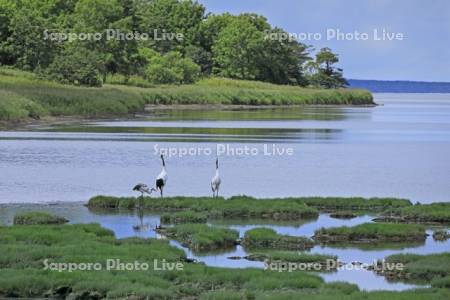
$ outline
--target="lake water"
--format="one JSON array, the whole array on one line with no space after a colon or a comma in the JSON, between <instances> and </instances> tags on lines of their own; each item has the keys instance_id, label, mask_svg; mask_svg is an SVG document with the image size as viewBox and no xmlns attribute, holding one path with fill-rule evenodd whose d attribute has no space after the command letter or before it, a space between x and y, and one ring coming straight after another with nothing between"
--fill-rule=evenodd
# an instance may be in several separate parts
<instances>
[{"instance_id":1,"label":"lake water","mask_svg":"<svg viewBox=\"0 0 450 300\"><path fill-rule=\"evenodd\" d=\"M422 202L449 201L450 189L450 94L374 94L378 107L305 107L211 111L207 110L157 110L135 120L117 120L48 126L34 126L18 131L0 132L0 203L46 203L84 201L97 194L133 195L131 189L138 181L152 185L161 167L157 150L192 151L194 155L166 157L169 180L165 191L166 195L210 195L210 180L214 173L216 150L227 150L219 155L222 181L221 194L225 196L244 194L261 197L306 196L381 196L400 197ZM248 155L238 155L246 147L253 152ZM292 155L280 154L276 151L292 151Z\"/></svg>"}]
</instances>

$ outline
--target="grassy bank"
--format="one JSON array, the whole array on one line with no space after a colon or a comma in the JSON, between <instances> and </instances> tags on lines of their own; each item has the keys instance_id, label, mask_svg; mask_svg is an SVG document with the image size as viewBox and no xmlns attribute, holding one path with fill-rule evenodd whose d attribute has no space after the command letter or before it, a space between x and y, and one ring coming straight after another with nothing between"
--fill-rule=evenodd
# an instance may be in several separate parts
<instances>
[{"instance_id":1,"label":"grassy bank","mask_svg":"<svg viewBox=\"0 0 450 300\"><path fill-rule=\"evenodd\" d=\"M183 251L172 246L164 240L131 238L120 240L114 238L112 232L94 224L82 225L69 225L48 225L0 227L0 297L19 297L26 298L37 297L81 299L123 298L142 299L301 299L330 300L339 299L377 300L381 299L408 300L449 299L450 293L448 289L428 289L400 292L362 292L354 285L346 283L325 283L320 277L313 274L301 272L275 272L256 269L235 269L214 268L192 263L186 263ZM99 263L104 266L107 259L118 259L127 263L136 261L150 265L149 270L133 271L109 271L104 268L98 271L59 271L44 270L44 261L47 257L52 262L65 263L72 262ZM183 263L183 271L155 270L153 266L155 258L159 263L164 259L168 262Z\"/></svg>"},{"instance_id":2,"label":"grassy bank","mask_svg":"<svg viewBox=\"0 0 450 300\"><path fill-rule=\"evenodd\" d=\"M331 243L349 242L360 243L387 242L425 241L426 237L425 228L418 225L400 224L366 223L351 227L345 226L341 227L323 228L315 231L314 239L320 242Z\"/></svg>"},{"instance_id":3,"label":"grassy bank","mask_svg":"<svg viewBox=\"0 0 450 300\"><path fill-rule=\"evenodd\" d=\"M322 197L298 197L261 199L245 196L234 196L230 198L192 197L170 197L162 199L146 197L142 200L132 197L96 196L89 200L87 205L91 210L100 209L134 209L140 200L143 202L143 207L149 210L163 212L189 211L194 212L202 212L206 214L208 218L254 218L278 220L294 220L312 218L318 217L318 210L331 211L342 211L349 212L353 211L370 212L379 212L385 210L394 210L395 208L412 206L409 200L390 198L372 198L368 199L364 198Z\"/></svg>"},{"instance_id":4,"label":"grassy bank","mask_svg":"<svg viewBox=\"0 0 450 300\"><path fill-rule=\"evenodd\" d=\"M337 266L337 256L315 254L311 254L303 252L295 251L289 251L270 250L266 251L251 252L248 256L244 257L249 260L256 261L263 261L267 263L280 263L278 264L292 263L303 264L304 270L313 271L318 271L329 270L327 266L333 267L334 270ZM282 265L277 265L281 268L286 267Z\"/></svg>"},{"instance_id":5,"label":"grassy bank","mask_svg":"<svg viewBox=\"0 0 450 300\"><path fill-rule=\"evenodd\" d=\"M306 237L300 237L284 235L277 234L275 230L268 228L255 228L245 232L244 239L243 237L242 243L245 247L250 248L263 248L282 249L303 250L312 248L314 245L314 241Z\"/></svg>"},{"instance_id":6,"label":"grassy bank","mask_svg":"<svg viewBox=\"0 0 450 300\"><path fill-rule=\"evenodd\" d=\"M15 215L13 220L13 224L16 225L35 225L56 224L63 224L68 222L68 220L62 217L56 216L53 215L45 212L25 212L27 213L23 213Z\"/></svg>"},{"instance_id":7,"label":"grassy bank","mask_svg":"<svg viewBox=\"0 0 450 300\"><path fill-rule=\"evenodd\" d=\"M144 87L128 86L113 84L107 84L100 88L88 88L64 85L40 79L32 73L5 68L0 68L0 121L11 122L33 118L40 118L48 115L55 116L71 116L94 117L121 116L144 111L145 105L150 104L162 105L177 104L212 104L235 105L299 105L322 104L345 105L374 105L372 95L367 90L352 90L348 89L330 90L303 88L291 86L283 86L259 82L234 80L220 78L206 79L192 85Z\"/></svg>"},{"instance_id":8,"label":"grassy bank","mask_svg":"<svg viewBox=\"0 0 450 300\"><path fill-rule=\"evenodd\" d=\"M303 202L290 199L259 199L243 196L235 196L227 199L223 198L199 197L169 197L164 199L147 197L142 200L132 197L121 197L97 196L90 199L87 205L90 209L103 208L110 208L114 209L121 208L130 209L134 208L139 201L142 201L142 205L145 209L153 211L165 212L188 211L205 213L208 218L259 218L280 220L315 218L318 216L318 211L314 208L309 207Z\"/></svg>"},{"instance_id":9,"label":"grassy bank","mask_svg":"<svg viewBox=\"0 0 450 300\"><path fill-rule=\"evenodd\" d=\"M182 212L178 212L166 213L162 214L160 219L163 224L172 224L193 223L206 223L207 221L207 217L206 213L200 213L189 211L180 211Z\"/></svg>"},{"instance_id":10,"label":"grassy bank","mask_svg":"<svg viewBox=\"0 0 450 300\"><path fill-rule=\"evenodd\" d=\"M450 283L450 253L442 253L438 254L423 255L409 254L398 254L389 256L385 258L385 262L392 264L402 263L403 269L386 270L378 273L385 276L391 280L399 280L415 282L431 282L437 285L441 285L445 282Z\"/></svg>"},{"instance_id":11,"label":"grassy bank","mask_svg":"<svg viewBox=\"0 0 450 300\"><path fill-rule=\"evenodd\" d=\"M400 222L433 223L450 223L450 203L446 202L441 203L421 204L416 204L412 206L400 208L387 212L385 218L387 221Z\"/></svg>"},{"instance_id":12,"label":"grassy bank","mask_svg":"<svg viewBox=\"0 0 450 300\"><path fill-rule=\"evenodd\" d=\"M205 224L182 224L170 227L159 229L158 232L172 239L179 241L184 246L196 251L205 251L231 247L235 245L239 236L237 231L229 229L209 226Z\"/></svg>"},{"instance_id":13,"label":"grassy bank","mask_svg":"<svg viewBox=\"0 0 450 300\"><path fill-rule=\"evenodd\" d=\"M351 197L347 198L341 197L310 197L308 198L302 198L302 200L308 205L316 208L322 211L365 211L376 212L385 210L389 209L407 207L413 205L410 201L406 199L392 198L373 198Z\"/></svg>"}]
</instances>

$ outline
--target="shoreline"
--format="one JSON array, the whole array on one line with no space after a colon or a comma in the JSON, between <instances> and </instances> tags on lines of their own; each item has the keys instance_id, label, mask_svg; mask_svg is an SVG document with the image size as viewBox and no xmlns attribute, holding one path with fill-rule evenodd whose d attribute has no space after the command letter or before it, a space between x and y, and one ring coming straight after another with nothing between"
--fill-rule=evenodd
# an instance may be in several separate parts
<instances>
[{"instance_id":1,"label":"shoreline","mask_svg":"<svg viewBox=\"0 0 450 300\"><path fill-rule=\"evenodd\" d=\"M150 112L169 110L177 110L181 111L188 110L206 110L210 111L219 110L248 110L271 109L307 108L331 108L346 107L350 108L355 107L365 107L370 108L379 106L380 104L375 103L375 104L351 105L348 104L336 105L305 104L285 105L251 105L202 104L172 104L166 105L162 104L158 105L150 104L145 105L144 111L126 115L109 115L92 117L80 116L45 116L39 119L28 119L8 121L0 121L0 131L18 131L23 130L29 127L49 126L67 124L71 125L85 122L106 121L123 121L138 120L144 117L150 116Z\"/></svg>"}]
</instances>

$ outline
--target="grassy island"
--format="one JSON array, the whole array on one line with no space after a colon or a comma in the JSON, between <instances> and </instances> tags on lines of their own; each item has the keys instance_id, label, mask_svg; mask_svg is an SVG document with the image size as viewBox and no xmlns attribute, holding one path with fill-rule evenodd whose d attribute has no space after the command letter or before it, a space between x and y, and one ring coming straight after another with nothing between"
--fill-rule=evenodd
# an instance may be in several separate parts
<instances>
[{"instance_id":1,"label":"grassy island","mask_svg":"<svg viewBox=\"0 0 450 300\"><path fill-rule=\"evenodd\" d=\"M444 253L424 255L410 254L397 254L389 256L384 259L386 263L394 264L399 263L403 265L402 269L392 269L376 272L392 280L399 280L413 282L432 282L433 285L450 287L450 253Z\"/></svg>"},{"instance_id":2,"label":"grassy island","mask_svg":"<svg viewBox=\"0 0 450 300\"><path fill-rule=\"evenodd\" d=\"M63 224L69 222L67 219L44 212L25 212L27 213L23 213L16 215L15 216L13 222L14 225L34 225L57 224Z\"/></svg>"},{"instance_id":3,"label":"grassy island","mask_svg":"<svg viewBox=\"0 0 450 300\"><path fill-rule=\"evenodd\" d=\"M282 249L303 250L312 248L314 245L314 241L306 237L299 237L286 235L282 235L278 234L275 230L268 228L255 228L245 232L244 238L242 243L245 247L252 248L265 248Z\"/></svg>"},{"instance_id":4,"label":"grassy island","mask_svg":"<svg viewBox=\"0 0 450 300\"><path fill-rule=\"evenodd\" d=\"M314 237L316 241L328 243L338 243L342 242L359 243L390 242L424 241L426 238L425 228L419 225L407 224L394 224L372 223L367 223L351 227L345 226L341 227L323 228L316 231Z\"/></svg>"},{"instance_id":5,"label":"grassy island","mask_svg":"<svg viewBox=\"0 0 450 300\"><path fill-rule=\"evenodd\" d=\"M209 226L205 224L182 224L172 227L162 228L158 230L158 232L170 238L177 240L183 245L195 251L202 251L213 250L223 248L228 248L236 245L239 235L237 231L229 229Z\"/></svg>"},{"instance_id":6,"label":"grassy island","mask_svg":"<svg viewBox=\"0 0 450 300\"><path fill-rule=\"evenodd\" d=\"M235 196L227 199L223 198L199 197L168 197L163 199L146 197L143 199L131 197L96 196L90 199L87 205L90 209L133 209L140 202L145 209L153 211L164 212L174 212L187 211L207 214L207 218L255 218L279 220L289 220L315 218L318 216L318 211L314 208L308 206L303 202L290 199L259 199L243 196Z\"/></svg>"},{"instance_id":7,"label":"grassy island","mask_svg":"<svg viewBox=\"0 0 450 300\"><path fill-rule=\"evenodd\" d=\"M392 211L386 212L384 220L395 222L418 223L450 223L450 203L446 202L436 202L438 203L424 204L417 204L410 206L399 208Z\"/></svg>"},{"instance_id":8,"label":"grassy island","mask_svg":"<svg viewBox=\"0 0 450 300\"><path fill-rule=\"evenodd\" d=\"M328 266L337 267L337 256L304 253L306 252L292 251L268 250L264 251L253 252L244 258L249 260L260 261L264 261L270 263L274 262L281 263L289 263L310 264L310 268L306 266L307 271L318 271L327 270ZM329 263L331 261L334 263Z\"/></svg>"}]
</instances>

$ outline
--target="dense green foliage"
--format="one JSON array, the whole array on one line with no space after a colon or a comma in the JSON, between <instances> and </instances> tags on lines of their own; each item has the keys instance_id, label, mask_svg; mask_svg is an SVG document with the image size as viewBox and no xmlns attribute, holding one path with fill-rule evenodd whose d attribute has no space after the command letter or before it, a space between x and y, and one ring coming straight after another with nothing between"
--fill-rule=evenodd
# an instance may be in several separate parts
<instances>
[{"instance_id":1,"label":"dense green foliage","mask_svg":"<svg viewBox=\"0 0 450 300\"><path fill-rule=\"evenodd\" d=\"M300 237L284 235L280 235L274 230L270 228L254 228L246 231L242 243L245 247L252 248L265 248L288 249L303 250L311 248L314 246L314 241L306 237Z\"/></svg>"},{"instance_id":2,"label":"dense green foliage","mask_svg":"<svg viewBox=\"0 0 450 300\"><path fill-rule=\"evenodd\" d=\"M425 228L419 225L409 224L395 224L373 223L366 223L351 227L344 226L340 227L324 228L315 231L314 239L323 242L340 242L342 241L368 243L380 241L380 242L387 241L424 241L426 237Z\"/></svg>"},{"instance_id":3,"label":"dense green foliage","mask_svg":"<svg viewBox=\"0 0 450 300\"><path fill-rule=\"evenodd\" d=\"M53 215L45 212L25 212L27 213L22 213L14 216L13 224L18 225L34 225L55 224L63 224L67 222L68 222L68 220L62 217L56 216Z\"/></svg>"},{"instance_id":4,"label":"dense green foliage","mask_svg":"<svg viewBox=\"0 0 450 300\"><path fill-rule=\"evenodd\" d=\"M335 64L339 62L338 55L332 53L331 49L327 48L322 48L316 55L314 61L308 61L308 67L312 70L308 77L309 82L313 85L318 86L325 88L337 88L342 87L348 85L347 81L343 77L342 69L334 67L334 63Z\"/></svg>"},{"instance_id":5,"label":"dense green foliage","mask_svg":"<svg viewBox=\"0 0 450 300\"><path fill-rule=\"evenodd\" d=\"M307 46L289 37L284 30L270 25L264 16L248 13L237 15L224 14L216 15L207 13L204 6L193 0L151 0L147 1L133 0L75 0L71 1L53 0L40 1L34 0L2 0L0 4L0 65L12 65L24 70L30 70L58 81L77 85L98 86L105 82L109 74L124 76L126 83L132 76L141 76L151 83L190 83L196 80L200 72L205 76L216 75L240 79L258 80L282 84L306 85L310 83L327 88L342 87L345 83L340 70L332 67L338 57L327 48L318 52L314 63L308 65L311 75L307 76L305 66L310 59Z\"/></svg>"},{"instance_id":6,"label":"dense green foliage","mask_svg":"<svg viewBox=\"0 0 450 300\"><path fill-rule=\"evenodd\" d=\"M215 227L204 224L182 224L160 229L159 232L167 236L180 242L180 243L193 250L200 251L211 250L231 247L235 245L239 235L237 231L225 228Z\"/></svg>"}]
</instances>

